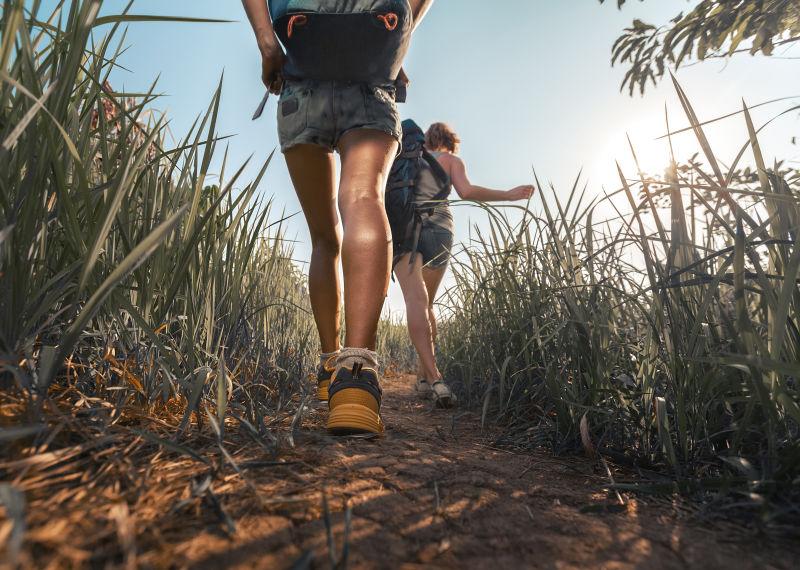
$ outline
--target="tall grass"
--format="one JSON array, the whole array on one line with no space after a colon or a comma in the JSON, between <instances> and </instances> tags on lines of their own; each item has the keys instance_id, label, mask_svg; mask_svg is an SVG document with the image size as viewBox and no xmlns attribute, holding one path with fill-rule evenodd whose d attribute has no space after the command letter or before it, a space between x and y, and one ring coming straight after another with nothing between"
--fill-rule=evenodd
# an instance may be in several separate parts
<instances>
[{"instance_id":1,"label":"tall grass","mask_svg":"<svg viewBox=\"0 0 800 570\"><path fill-rule=\"evenodd\" d=\"M317 345L304 276L293 262L290 244L283 239L283 219L274 219L258 187L272 157L266 159L252 182L241 181L247 164L231 167L216 128L219 117L222 83L185 137L172 147L166 147L166 118L152 112L158 100L155 84L145 93L117 93L107 81L126 45L121 26L131 22L162 20L191 23L198 19L159 17L128 13L100 15L100 0L59 2L52 13L43 13L40 1L4 0L0 14L0 228L0 389L25 391L35 411L49 394L67 391L105 400L120 409L130 406L152 410L169 403L184 409L182 432L192 412L208 404L223 426L227 411L257 427L309 388L302 380L316 358ZM408 346L396 323L381 324L380 345L390 359L408 360Z\"/></svg>"},{"instance_id":2,"label":"tall grass","mask_svg":"<svg viewBox=\"0 0 800 570\"><path fill-rule=\"evenodd\" d=\"M282 237L282 220L270 217L270 203L256 193L269 158L251 183L240 180L245 164L231 169L216 133L222 85L184 139L173 148L165 147L165 118L154 118L155 88L140 94L114 92L107 80L123 47L124 34L117 41L122 23L150 18L125 14L98 17L100 1L60 2L52 14L41 13L40 4L5 0L0 17L0 226L0 353L3 386L23 389L38 403L52 388L77 387L81 393L104 398L119 406L150 407L176 399L196 405L204 388L222 416L234 397L268 385L270 394L285 402L302 387L298 383L316 348L303 277L290 260L292 251ZM253 422L267 403L262 396L248 399ZM210 171L215 159L222 164L218 177Z\"/></svg>"},{"instance_id":3,"label":"tall grass","mask_svg":"<svg viewBox=\"0 0 800 570\"><path fill-rule=\"evenodd\" d=\"M409 372L417 368L417 355L409 336L405 319L389 316L382 319L378 328L377 351L385 363L397 373Z\"/></svg>"},{"instance_id":4,"label":"tall grass","mask_svg":"<svg viewBox=\"0 0 800 570\"><path fill-rule=\"evenodd\" d=\"M750 137L728 169L718 161L684 92L675 82L677 93L704 159L679 167L674 163L664 177L628 177L619 169L620 191L591 201L576 184L564 202L554 190L543 192L541 214L526 212L518 224L493 209L489 231L479 234L454 268L456 283L442 301L448 317L442 328L441 348L447 377L460 385L467 402L482 406L484 421L502 420L516 445L547 445L562 449L580 446L583 422L585 447L668 476L665 489L677 482L682 489L731 488L753 505L766 496L779 497L800 482L800 308L799 269L800 192L796 176L765 164L754 125L746 106L741 113ZM619 213L614 219L597 219L599 206ZM745 156L752 158L756 168L744 172L738 165Z\"/></svg>"}]
</instances>

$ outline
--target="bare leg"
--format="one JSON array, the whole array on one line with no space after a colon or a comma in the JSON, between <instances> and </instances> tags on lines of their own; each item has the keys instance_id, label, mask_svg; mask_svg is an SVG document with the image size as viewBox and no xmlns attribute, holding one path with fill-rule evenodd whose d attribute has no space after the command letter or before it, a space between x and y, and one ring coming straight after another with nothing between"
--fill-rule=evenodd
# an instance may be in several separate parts
<instances>
[{"instance_id":1,"label":"bare leg","mask_svg":"<svg viewBox=\"0 0 800 570\"><path fill-rule=\"evenodd\" d=\"M312 309L319 334L323 354L333 352L339 349L340 303L341 291L338 269L341 246L341 236L336 208L335 165L332 153L317 145L299 145L285 152L285 159L309 228L312 244L312 255L309 273L309 290Z\"/></svg>"},{"instance_id":2,"label":"bare leg","mask_svg":"<svg viewBox=\"0 0 800 570\"><path fill-rule=\"evenodd\" d=\"M357 130L344 134L339 144L342 168L339 198L339 203L344 229L344 235L342 252L345 292L346 347L375 350L378 323L388 288L391 269L391 234L383 203L385 184L389 169L395 156L398 144L390 135L376 130Z\"/></svg>"},{"instance_id":3,"label":"bare leg","mask_svg":"<svg viewBox=\"0 0 800 570\"><path fill-rule=\"evenodd\" d=\"M432 341L435 347L438 332L436 320L433 308L434 303L437 297L439 287L447 270L446 264L444 267L434 268L425 267L422 271L422 276L428 295L428 308L429 318L431 325L432 337Z\"/></svg>"},{"instance_id":4,"label":"bare leg","mask_svg":"<svg viewBox=\"0 0 800 570\"><path fill-rule=\"evenodd\" d=\"M429 302L428 293L422 277L422 257L417 255L413 265L409 264L409 260L412 254L409 253L401 258L395 269L395 274L402 290L406 305L406 310L409 333L419 356L421 376L432 382L440 379L441 375L436 365L431 324L429 317Z\"/></svg>"}]
</instances>

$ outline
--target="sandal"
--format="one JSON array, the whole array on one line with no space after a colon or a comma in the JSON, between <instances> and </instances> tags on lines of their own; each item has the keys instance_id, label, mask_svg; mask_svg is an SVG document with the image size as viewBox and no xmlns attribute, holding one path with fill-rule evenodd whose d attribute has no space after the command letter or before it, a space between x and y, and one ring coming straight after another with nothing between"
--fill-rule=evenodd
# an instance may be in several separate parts
<instances>
[{"instance_id":1,"label":"sandal","mask_svg":"<svg viewBox=\"0 0 800 570\"><path fill-rule=\"evenodd\" d=\"M456 402L456 398L449 386L441 380L434 382L431 386L431 398L433 399L436 406L442 408L449 408L454 406Z\"/></svg>"},{"instance_id":2,"label":"sandal","mask_svg":"<svg viewBox=\"0 0 800 570\"><path fill-rule=\"evenodd\" d=\"M415 392L420 396L426 399L431 397L432 389L430 383L425 379L421 377L418 377L415 383Z\"/></svg>"}]
</instances>

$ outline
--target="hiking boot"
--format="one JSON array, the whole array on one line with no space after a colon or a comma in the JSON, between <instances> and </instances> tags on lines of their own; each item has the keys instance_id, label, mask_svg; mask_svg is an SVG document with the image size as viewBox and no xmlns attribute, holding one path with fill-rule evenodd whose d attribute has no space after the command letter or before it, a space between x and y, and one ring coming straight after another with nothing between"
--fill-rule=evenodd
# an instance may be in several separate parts
<instances>
[{"instance_id":1,"label":"hiking boot","mask_svg":"<svg viewBox=\"0 0 800 570\"><path fill-rule=\"evenodd\" d=\"M430 384L426 378L418 377L416 381L414 386L416 394L423 398L427 399L431 397L432 389Z\"/></svg>"},{"instance_id":2,"label":"hiking boot","mask_svg":"<svg viewBox=\"0 0 800 570\"><path fill-rule=\"evenodd\" d=\"M337 356L335 353L319 366L317 373L314 377L317 383L317 395L319 400L323 402L327 402L329 398L329 388L332 376L335 370L335 363Z\"/></svg>"},{"instance_id":3,"label":"hiking boot","mask_svg":"<svg viewBox=\"0 0 800 570\"><path fill-rule=\"evenodd\" d=\"M380 409L382 393L380 386L378 373L370 368L364 368L362 363L355 363L351 369L342 368L338 370L330 385L329 394L329 405L330 411L327 427L330 432L336 435L344 435L368 433L382 434L384 430L384 426L380 416Z\"/></svg>"},{"instance_id":4,"label":"hiking boot","mask_svg":"<svg viewBox=\"0 0 800 570\"><path fill-rule=\"evenodd\" d=\"M456 398L449 386L441 380L434 382L431 386L431 393L430 397L434 402L437 407L444 408L450 408L454 406L456 402Z\"/></svg>"}]
</instances>

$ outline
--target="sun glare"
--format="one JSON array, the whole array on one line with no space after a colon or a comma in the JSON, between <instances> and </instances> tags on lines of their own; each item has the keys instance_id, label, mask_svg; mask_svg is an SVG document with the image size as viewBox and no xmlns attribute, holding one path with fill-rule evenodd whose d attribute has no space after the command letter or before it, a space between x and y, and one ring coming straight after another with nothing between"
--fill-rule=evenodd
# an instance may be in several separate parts
<instances>
[{"instance_id":1,"label":"sun glare","mask_svg":"<svg viewBox=\"0 0 800 570\"><path fill-rule=\"evenodd\" d=\"M640 171L646 175L661 175L669 165L671 160L669 140L659 138L667 132L666 125L663 119L648 117L621 126L619 130L611 134L599 159L613 166L618 162L627 176L637 176Z\"/></svg>"}]
</instances>

